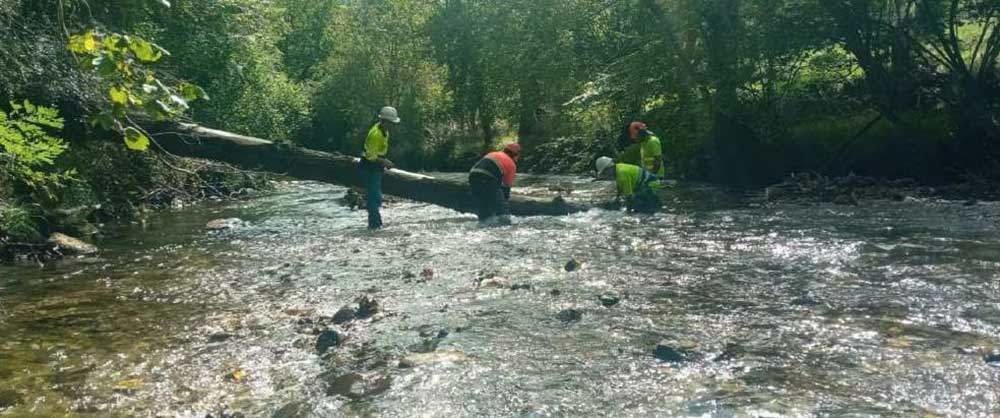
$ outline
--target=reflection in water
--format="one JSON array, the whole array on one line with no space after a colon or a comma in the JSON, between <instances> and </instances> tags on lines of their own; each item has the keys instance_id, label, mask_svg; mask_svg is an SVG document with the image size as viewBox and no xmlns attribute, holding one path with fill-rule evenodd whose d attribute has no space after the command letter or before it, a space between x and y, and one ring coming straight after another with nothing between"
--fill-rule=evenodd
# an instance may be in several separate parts
<instances>
[{"instance_id":1,"label":"reflection in water","mask_svg":"<svg viewBox=\"0 0 1000 418\"><path fill-rule=\"evenodd\" d=\"M982 352L1000 345L998 205L872 203L857 207L749 206L708 190L687 191L668 213L646 218L599 210L561 218L520 218L512 228L479 229L471 216L421 204L394 203L384 212L388 228L375 234L364 230L364 215L334 204L345 189L309 183L288 183L274 195L247 202L155 215L144 227L116 230L100 259L71 260L42 270L24 267L0 269L0 408L15 416L204 416L226 408L252 416L366 415L401 416L737 416L896 415L988 416L1000 413L1000 371L984 363ZM384 312L373 319L335 326L349 341L325 360L315 353L316 333L330 325L322 320L364 293L379 299ZM395 366L406 354L435 351L464 353L465 360L406 369ZM683 341L692 353L683 363L664 363L652 355L662 340ZM327 382L348 372L385 376L375 383L328 390ZM606 194L591 182L547 178L576 189L570 197L587 199ZM242 217L246 227L210 234L202 229L208 219ZM531 288L514 291L477 286L477 281L490 276ZM557 314L571 308L582 314L579 321L561 321ZM621 303L606 309L597 297L613 293ZM584 262L582 269L568 274L563 267L572 257ZM526 181L530 192L547 193L538 182Z\"/></svg>"}]
</instances>

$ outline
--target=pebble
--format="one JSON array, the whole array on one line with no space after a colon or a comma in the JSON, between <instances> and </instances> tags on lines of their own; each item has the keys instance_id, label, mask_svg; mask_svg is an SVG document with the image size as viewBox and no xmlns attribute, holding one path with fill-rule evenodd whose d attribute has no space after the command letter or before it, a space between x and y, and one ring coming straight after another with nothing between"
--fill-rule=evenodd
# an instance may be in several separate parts
<instances>
[{"instance_id":1,"label":"pebble","mask_svg":"<svg viewBox=\"0 0 1000 418\"><path fill-rule=\"evenodd\" d=\"M383 393L389 389L391 385L391 377L376 373L364 374L353 372L338 377L328 382L327 395L341 395L356 400L374 396Z\"/></svg>"},{"instance_id":2,"label":"pebble","mask_svg":"<svg viewBox=\"0 0 1000 418\"><path fill-rule=\"evenodd\" d=\"M602 306L610 308L620 303L620 297L616 295L612 294L603 294L599 296L599 300Z\"/></svg>"},{"instance_id":3,"label":"pebble","mask_svg":"<svg viewBox=\"0 0 1000 418\"><path fill-rule=\"evenodd\" d=\"M427 353L417 353L408 355L399 361L399 368L415 368L421 366L448 363L460 363L469 360L468 356L461 352L452 350L439 351Z\"/></svg>"},{"instance_id":4,"label":"pebble","mask_svg":"<svg viewBox=\"0 0 1000 418\"><path fill-rule=\"evenodd\" d=\"M351 307L347 306L344 306L334 314L333 319L334 324L341 324L352 321L356 318L355 310Z\"/></svg>"},{"instance_id":5,"label":"pebble","mask_svg":"<svg viewBox=\"0 0 1000 418\"><path fill-rule=\"evenodd\" d=\"M577 260L575 258L570 260L565 264L565 271L570 272L576 271L582 267L582 263Z\"/></svg>"},{"instance_id":6,"label":"pebble","mask_svg":"<svg viewBox=\"0 0 1000 418\"><path fill-rule=\"evenodd\" d=\"M327 330L320 333L316 341L315 348L320 355L327 353L330 349L339 345L342 341L342 336L337 332L333 330Z\"/></svg>"},{"instance_id":7,"label":"pebble","mask_svg":"<svg viewBox=\"0 0 1000 418\"><path fill-rule=\"evenodd\" d=\"M692 349L697 345L693 343L684 341L676 341L662 340L656 347L654 353L656 358L667 362L676 363L683 362L693 355Z\"/></svg>"},{"instance_id":8,"label":"pebble","mask_svg":"<svg viewBox=\"0 0 1000 418\"><path fill-rule=\"evenodd\" d=\"M573 309L568 309L561 311L557 314L557 318L561 321L566 323L580 321L583 315L579 310Z\"/></svg>"}]
</instances>

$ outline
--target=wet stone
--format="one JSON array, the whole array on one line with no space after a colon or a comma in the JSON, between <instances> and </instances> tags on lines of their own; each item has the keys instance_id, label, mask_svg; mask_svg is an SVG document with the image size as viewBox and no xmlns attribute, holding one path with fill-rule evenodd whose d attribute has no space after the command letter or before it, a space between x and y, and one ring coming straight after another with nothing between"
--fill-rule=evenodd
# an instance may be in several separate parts
<instances>
[{"instance_id":1,"label":"wet stone","mask_svg":"<svg viewBox=\"0 0 1000 418\"><path fill-rule=\"evenodd\" d=\"M343 339L341 335L335 331L331 330L327 330L320 333L316 341L315 348L320 355L327 353L330 349L339 345Z\"/></svg>"},{"instance_id":2,"label":"wet stone","mask_svg":"<svg viewBox=\"0 0 1000 418\"><path fill-rule=\"evenodd\" d=\"M283 406L272 414L270 418L309 418L312 411L305 403L299 402L293 402Z\"/></svg>"},{"instance_id":3,"label":"wet stone","mask_svg":"<svg viewBox=\"0 0 1000 418\"><path fill-rule=\"evenodd\" d=\"M23 403L23 398L16 392L12 390L0 390L0 410L13 407Z\"/></svg>"},{"instance_id":4,"label":"wet stone","mask_svg":"<svg viewBox=\"0 0 1000 418\"><path fill-rule=\"evenodd\" d=\"M65 254L70 254L89 255L96 254L100 250L95 246L64 234L58 233L54 233L48 238L48 243L56 247L61 252Z\"/></svg>"},{"instance_id":5,"label":"wet stone","mask_svg":"<svg viewBox=\"0 0 1000 418\"><path fill-rule=\"evenodd\" d=\"M530 291L534 288L529 284L515 284L511 286L511 290L515 291L522 290L526 290Z\"/></svg>"},{"instance_id":6,"label":"wet stone","mask_svg":"<svg viewBox=\"0 0 1000 418\"><path fill-rule=\"evenodd\" d=\"M560 296L562 293L562 291L558 289L553 289L548 293L552 296Z\"/></svg>"},{"instance_id":7,"label":"wet stone","mask_svg":"<svg viewBox=\"0 0 1000 418\"><path fill-rule=\"evenodd\" d=\"M357 312L357 318L364 319L369 318L382 310L379 303L375 298L368 296L363 296L358 300L359 306Z\"/></svg>"},{"instance_id":8,"label":"wet stone","mask_svg":"<svg viewBox=\"0 0 1000 418\"><path fill-rule=\"evenodd\" d=\"M352 307L346 306L336 312L333 317L333 322L336 324L341 324L352 321L357 317L355 311Z\"/></svg>"},{"instance_id":9,"label":"wet stone","mask_svg":"<svg viewBox=\"0 0 1000 418\"><path fill-rule=\"evenodd\" d=\"M568 309L561 311L557 314L557 318L561 321L566 323L580 321L583 315L581 311L574 309Z\"/></svg>"},{"instance_id":10,"label":"wet stone","mask_svg":"<svg viewBox=\"0 0 1000 418\"><path fill-rule=\"evenodd\" d=\"M598 298L602 306L610 308L620 303L621 298L617 295L613 294L602 294Z\"/></svg>"},{"instance_id":11,"label":"wet stone","mask_svg":"<svg viewBox=\"0 0 1000 418\"><path fill-rule=\"evenodd\" d=\"M657 359L667 362L677 363L685 361L692 357L693 353L692 349L696 346L694 343L683 341L678 341L662 340L656 347L654 354Z\"/></svg>"},{"instance_id":12,"label":"wet stone","mask_svg":"<svg viewBox=\"0 0 1000 418\"><path fill-rule=\"evenodd\" d=\"M576 271L577 270L581 268L582 264L581 262L575 259L571 259L566 263L564 267L565 271L570 272Z\"/></svg>"},{"instance_id":13,"label":"wet stone","mask_svg":"<svg viewBox=\"0 0 1000 418\"><path fill-rule=\"evenodd\" d=\"M242 220L238 218L228 218L226 219L218 219L210 221L206 225L206 229L215 231L231 229L238 227L242 224Z\"/></svg>"},{"instance_id":14,"label":"wet stone","mask_svg":"<svg viewBox=\"0 0 1000 418\"><path fill-rule=\"evenodd\" d=\"M1000 367L1000 350L995 350L986 354L984 357L984 361L988 364L992 366Z\"/></svg>"},{"instance_id":15,"label":"wet stone","mask_svg":"<svg viewBox=\"0 0 1000 418\"><path fill-rule=\"evenodd\" d=\"M363 374L354 372L346 374L338 377L328 382L327 395L340 395L355 400L371 397L383 393L389 389L391 384L391 379L387 376L376 373Z\"/></svg>"}]
</instances>

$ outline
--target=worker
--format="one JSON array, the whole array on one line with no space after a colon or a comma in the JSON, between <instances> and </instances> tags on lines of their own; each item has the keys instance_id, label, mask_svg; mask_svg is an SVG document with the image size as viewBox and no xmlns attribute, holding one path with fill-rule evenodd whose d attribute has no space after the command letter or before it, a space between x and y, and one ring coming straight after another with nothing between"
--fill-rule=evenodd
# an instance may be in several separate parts
<instances>
[{"instance_id":1,"label":"worker","mask_svg":"<svg viewBox=\"0 0 1000 418\"><path fill-rule=\"evenodd\" d=\"M660 178L665 177L665 167L663 161L662 145L660 139L648 129L645 123L636 121L629 124L620 138L618 143L619 153L616 158L616 162L640 166Z\"/></svg>"},{"instance_id":2,"label":"worker","mask_svg":"<svg viewBox=\"0 0 1000 418\"><path fill-rule=\"evenodd\" d=\"M378 122L369 131L364 144L364 152L360 162L360 167L367 191L368 229L375 230L382 228L383 224L380 212L382 201L382 177L385 170L393 168L394 164L386 158L391 128L401 121L395 108L386 106L382 108L378 115Z\"/></svg>"},{"instance_id":3,"label":"worker","mask_svg":"<svg viewBox=\"0 0 1000 418\"><path fill-rule=\"evenodd\" d=\"M521 146L517 143L510 143L504 147L502 151L488 153L471 168L469 175L469 183L475 209L479 220L481 224L494 222L502 225L510 225L510 212L508 202L516 174L516 165L521 153Z\"/></svg>"},{"instance_id":4,"label":"worker","mask_svg":"<svg viewBox=\"0 0 1000 418\"><path fill-rule=\"evenodd\" d=\"M611 157L601 157L596 162L597 179L616 181L617 194L615 201L619 204L624 199L627 210L642 213L655 213L663 206L657 193L661 188L661 184L659 178L647 170L636 165L621 163L616 164Z\"/></svg>"}]
</instances>

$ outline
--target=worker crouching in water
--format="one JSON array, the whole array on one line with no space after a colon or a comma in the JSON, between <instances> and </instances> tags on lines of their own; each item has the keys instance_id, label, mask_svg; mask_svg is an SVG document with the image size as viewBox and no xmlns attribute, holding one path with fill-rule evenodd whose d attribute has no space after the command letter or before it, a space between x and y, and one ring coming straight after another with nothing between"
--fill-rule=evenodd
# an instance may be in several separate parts
<instances>
[{"instance_id":1,"label":"worker crouching in water","mask_svg":"<svg viewBox=\"0 0 1000 418\"><path fill-rule=\"evenodd\" d=\"M469 183L475 209L480 223L506 225L511 224L508 200L516 177L516 162L519 158L521 151L520 145L516 143L510 143L501 151L489 153L477 162L469 172Z\"/></svg>"},{"instance_id":2,"label":"worker crouching in water","mask_svg":"<svg viewBox=\"0 0 1000 418\"><path fill-rule=\"evenodd\" d=\"M620 203L623 198L628 211L651 214L660 211L662 203L657 193L662 187L659 178L645 169L636 165L621 163L616 164L610 157L601 157L596 162L597 179L616 181L617 190L616 202Z\"/></svg>"}]
</instances>

